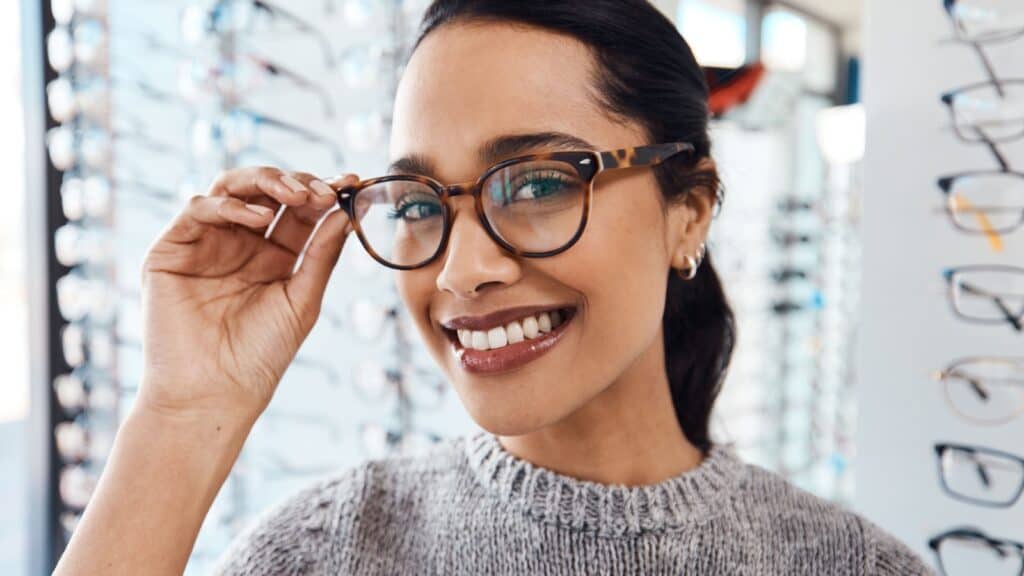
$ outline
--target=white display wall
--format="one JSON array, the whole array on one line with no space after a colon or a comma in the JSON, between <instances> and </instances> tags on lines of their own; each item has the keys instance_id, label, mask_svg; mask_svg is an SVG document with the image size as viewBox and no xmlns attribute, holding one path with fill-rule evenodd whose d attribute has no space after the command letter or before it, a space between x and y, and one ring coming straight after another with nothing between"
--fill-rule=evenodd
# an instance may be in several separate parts
<instances>
[{"instance_id":1,"label":"white display wall","mask_svg":"<svg viewBox=\"0 0 1024 576\"><path fill-rule=\"evenodd\" d=\"M972 265L1024 265L1024 231L997 237L958 232L943 209L944 198L936 182L942 176L963 172L1000 169L995 156L985 145L961 141L953 129L953 119L939 95L959 87L988 80L982 61L972 45L956 40L952 21L939 1L869 0L864 45L865 76L863 81L868 127L865 165L863 314L858 367L857 509L902 539L932 563L936 560L927 540L957 526L977 528L991 537L1024 541L1024 500L1008 507L981 506L953 498L940 486L940 466L934 449L935 443L955 443L1000 450L1024 458L1024 417L1001 424L980 425L957 416L946 399L943 385L931 376L959 358L974 356L1021 357L1024 350L1024 336L1006 321L989 324L968 323L954 314L943 269ZM1024 38L984 46L998 77L1007 79L1024 77ZM979 25L1021 27L1021 3L1015 0L963 3L978 8ZM1024 169L1024 140L998 145L1011 168ZM1012 125L1021 128L1022 118L1018 88L1015 112L1004 117L1002 127L986 126L993 134ZM1011 288L1002 293L1011 315L1021 314L1022 299ZM998 397L996 408L1011 408L1006 402L1020 400L1021 389ZM1012 481L1013 467L1000 468L992 482ZM968 572L973 575L996 573L977 562ZM1022 205L1024 190L1018 185L1016 198L1004 197L1008 204Z\"/></svg>"}]
</instances>

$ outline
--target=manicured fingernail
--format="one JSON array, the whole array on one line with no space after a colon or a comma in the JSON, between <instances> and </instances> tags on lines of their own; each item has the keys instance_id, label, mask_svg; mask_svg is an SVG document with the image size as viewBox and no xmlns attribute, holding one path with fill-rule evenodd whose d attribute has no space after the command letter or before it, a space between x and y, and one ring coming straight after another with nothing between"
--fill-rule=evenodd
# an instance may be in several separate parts
<instances>
[{"instance_id":1,"label":"manicured fingernail","mask_svg":"<svg viewBox=\"0 0 1024 576\"><path fill-rule=\"evenodd\" d=\"M245 207L254 212L262 216L270 214L273 212L270 208L264 206L252 204L245 204Z\"/></svg>"},{"instance_id":2,"label":"manicured fingernail","mask_svg":"<svg viewBox=\"0 0 1024 576\"><path fill-rule=\"evenodd\" d=\"M283 183L295 192L303 192L308 189L300 182L292 177L288 175L283 175L280 179Z\"/></svg>"},{"instance_id":3,"label":"manicured fingernail","mask_svg":"<svg viewBox=\"0 0 1024 576\"><path fill-rule=\"evenodd\" d=\"M319 180L314 180L310 182L310 188L320 196L323 197L335 197L335 192L327 184Z\"/></svg>"}]
</instances>

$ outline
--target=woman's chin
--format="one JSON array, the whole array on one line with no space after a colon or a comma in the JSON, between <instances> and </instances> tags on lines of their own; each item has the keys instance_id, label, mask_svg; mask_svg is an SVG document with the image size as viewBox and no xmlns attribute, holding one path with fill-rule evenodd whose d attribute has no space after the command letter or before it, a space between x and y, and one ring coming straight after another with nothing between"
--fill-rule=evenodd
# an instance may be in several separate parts
<instances>
[{"instance_id":1,"label":"woman's chin","mask_svg":"<svg viewBox=\"0 0 1024 576\"><path fill-rule=\"evenodd\" d=\"M468 399L462 395L462 401L469 415L479 427L493 434L501 436L518 436L534 432L544 428L561 418L557 415L550 413L552 406L544 406L542 410L538 410L536 405L526 405L518 406L513 402L499 402L475 395Z\"/></svg>"}]
</instances>

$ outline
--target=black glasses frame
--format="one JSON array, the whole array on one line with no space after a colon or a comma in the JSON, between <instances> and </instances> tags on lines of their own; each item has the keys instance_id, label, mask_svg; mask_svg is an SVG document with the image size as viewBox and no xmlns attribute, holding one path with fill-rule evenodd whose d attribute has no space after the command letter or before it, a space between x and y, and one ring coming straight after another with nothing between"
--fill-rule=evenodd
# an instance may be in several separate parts
<instances>
[{"instance_id":1,"label":"black glasses frame","mask_svg":"<svg viewBox=\"0 0 1024 576\"><path fill-rule=\"evenodd\" d=\"M610 170L656 165L676 155L686 154L691 161L695 155L695 145L687 142L674 142L606 151L563 151L532 154L504 160L488 168L476 181L447 185L427 176L404 174L384 176L365 180L337 191L339 207L347 212L356 234L367 253L382 265L397 270L410 270L427 266L446 250L452 228L453 218L449 198L461 195L472 195L479 221L489 236L502 248L513 255L530 258L542 258L557 255L571 248L581 237L587 225L592 204L593 182L598 173ZM482 198L483 183L495 173L510 166L539 160L561 161L571 165L586 185L583 210L579 226L567 243L556 249L538 252L521 250L512 245L498 233L487 218ZM441 200L444 229L437 250L422 261L411 265L400 265L388 261L371 246L360 225L361 215L356 213L356 198L361 191L377 184L393 181L408 181L426 185L435 191Z\"/></svg>"},{"instance_id":2,"label":"black glasses frame","mask_svg":"<svg viewBox=\"0 0 1024 576\"><path fill-rule=\"evenodd\" d=\"M933 537L928 541L928 545L935 555L942 576L960 576L950 574L943 562L941 551L941 546L945 541L954 539L969 540L988 547L999 557L1005 557L1010 548L1021 558L1021 568L1017 575L1024 576L1024 543L989 536L977 528L969 527L957 527Z\"/></svg>"},{"instance_id":3,"label":"black glasses frame","mask_svg":"<svg viewBox=\"0 0 1024 576\"><path fill-rule=\"evenodd\" d=\"M957 500L980 506L994 508L1007 508L1013 506L1020 498L1024 490L1024 458L1007 452L989 448L955 443L935 443L934 448L937 461L940 486L947 495ZM958 451L973 455L977 454L988 455L1018 463L1022 470L1022 476L1020 484L1012 497L1004 501L982 500L961 494L951 489L947 482L943 467L943 457L947 451ZM983 483L987 484L990 482L983 467L979 467L978 471Z\"/></svg>"},{"instance_id":4,"label":"black glasses frame","mask_svg":"<svg viewBox=\"0 0 1024 576\"><path fill-rule=\"evenodd\" d=\"M961 284L962 288L975 295L990 298L995 306L1000 309L1004 317L1000 319L982 319L963 314L956 305L956 278L961 273L968 272L1001 272L1024 275L1024 268L1005 265L974 265L943 269L943 276L946 280L948 285L948 296L950 305L955 315L965 321L980 324L996 324L1007 323L1018 333L1024 331L1024 310L1016 313L1010 310L1002 298L985 292L967 285Z\"/></svg>"}]
</instances>

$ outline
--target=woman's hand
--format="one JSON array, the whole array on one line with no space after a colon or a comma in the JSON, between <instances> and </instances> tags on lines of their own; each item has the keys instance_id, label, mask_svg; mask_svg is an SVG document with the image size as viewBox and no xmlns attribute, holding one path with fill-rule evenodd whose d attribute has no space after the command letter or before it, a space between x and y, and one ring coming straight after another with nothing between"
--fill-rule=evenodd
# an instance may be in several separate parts
<instances>
[{"instance_id":1,"label":"woman's hand","mask_svg":"<svg viewBox=\"0 0 1024 576\"><path fill-rule=\"evenodd\" d=\"M327 211L338 202L334 190L359 180L352 174L331 181L329 186L306 173L286 173L272 167L239 168L222 173L213 183L207 196L195 196L149 249L142 271L144 372L138 402L140 407L174 415L217 415L255 420L265 409L285 371L318 318L325 289L351 227L344 210ZM287 207L266 239L264 235L281 205ZM307 248L307 241L323 214L327 214ZM300 253L303 259L299 270L292 274Z\"/></svg>"}]
</instances>

